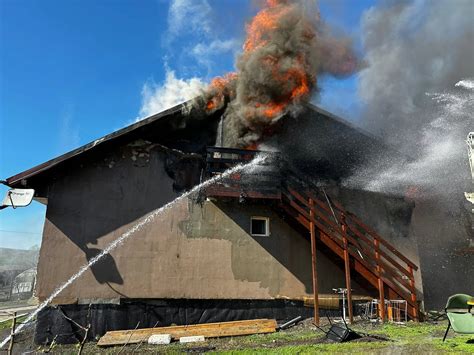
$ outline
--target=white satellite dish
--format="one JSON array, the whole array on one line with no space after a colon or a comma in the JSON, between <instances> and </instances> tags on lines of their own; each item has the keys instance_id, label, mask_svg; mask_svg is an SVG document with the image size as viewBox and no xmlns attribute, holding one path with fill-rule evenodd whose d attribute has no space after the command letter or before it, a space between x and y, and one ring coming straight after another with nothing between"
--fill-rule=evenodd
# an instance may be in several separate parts
<instances>
[{"instance_id":1,"label":"white satellite dish","mask_svg":"<svg viewBox=\"0 0 474 355\"><path fill-rule=\"evenodd\" d=\"M34 196L34 189L10 189L3 200L1 208L5 208L10 206L14 208L21 207L26 207L31 203Z\"/></svg>"}]
</instances>

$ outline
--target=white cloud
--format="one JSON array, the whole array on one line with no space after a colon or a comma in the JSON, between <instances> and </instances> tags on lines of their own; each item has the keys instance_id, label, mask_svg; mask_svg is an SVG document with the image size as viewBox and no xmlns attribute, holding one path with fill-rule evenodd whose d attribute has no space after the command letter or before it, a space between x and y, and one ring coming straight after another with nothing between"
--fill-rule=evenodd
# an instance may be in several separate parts
<instances>
[{"instance_id":1,"label":"white cloud","mask_svg":"<svg viewBox=\"0 0 474 355\"><path fill-rule=\"evenodd\" d=\"M191 31L195 33L197 32L205 34L211 33L211 22L210 20L212 9L207 0L173 0L170 4L168 16L168 28L169 36L168 40L170 41L180 34Z\"/></svg>"},{"instance_id":2,"label":"white cloud","mask_svg":"<svg viewBox=\"0 0 474 355\"><path fill-rule=\"evenodd\" d=\"M191 53L199 63L209 67L213 64L211 57L220 54L230 52L236 53L240 50L241 46L241 42L236 39L232 39L222 40L216 39L208 43L199 43L191 49Z\"/></svg>"},{"instance_id":3,"label":"white cloud","mask_svg":"<svg viewBox=\"0 0 474 355\"><path fill-rule=\"evenodd\" d=\"M194 56L199 57L217 54L225 52L234 51L238 50L240 46L240 42L235 39L229 39L227 40L214 40L208 44L200 43L195 46L191 51Z\"/></svg>"},{"instance_id":4,"label":"white cloud","mask_svg":"<svg viewBox=\"0 0 474 355\"><path fill-rule=\"evenodd\" d=\"M74 109L73 105L67 105L63 110L60 115L60 122L58 142L59 150L61 154L72 149L76 148L80 145L80 141L79 130L75 123L73 119L74 113Z\"/></svg>"},{"instance_id":5,"label":"white cloud","mask_svg":"<svg viewBox=\"0 0 474 355\"><path fill-rule=\"evenodd\" d=\"M211 76L211 70L214 66L215 57L227 53L237 53L240 49L241 43L236 39L228 39L222 40L217 37L213 20L213 9L207 0L171 0L168 12L168 28L164 37L164 43L168 51L165 61L173 61L178 68L180 73L196 73L196 62L199 66L197 70L207 69L207 77ZM142 103L137 121L149 116L155 114L198 96L207 85L203 79L195 76L189 79L177 78L174 70L168 68L168 63L165 63L166 77L164 82L158 84L152 81L145 83L142 89ZM194 66L191 68L187 66L190 57ZM175 41L172 47L170 44Z\"/></svg>"},{"instance_id":6,"label":"white cloud","mask_svg":"<svg viewBox=\"0 0 474 355\"><path fill-rule=\"evenodd\" d=\"M140 119L155 114L198 96L207 84L199 78L195 77L188 79L181 79L177 78L174 71L166 69L166 78L164 82L159 85L153 82L145 83L142 90L142 105L140 111Z\"/></svg>"}]
</instances>

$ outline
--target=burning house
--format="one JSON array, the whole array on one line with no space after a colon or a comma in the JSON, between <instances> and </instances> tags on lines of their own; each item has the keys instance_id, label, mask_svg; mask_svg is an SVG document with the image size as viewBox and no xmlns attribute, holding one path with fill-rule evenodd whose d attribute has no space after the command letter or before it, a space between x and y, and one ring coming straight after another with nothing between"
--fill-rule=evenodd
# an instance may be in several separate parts
<instances>
[{"instance_id":1,"label":"burning house","mask_svg":"<svg viewBox=\"0 0 474 355\"><path fill-rule=\"evenodd\" d=\"M440 308L448 295L474 286L467 275L470 263L467 257L455 257L456 275L450 270L432 270L439 256L426 252L430 239L446 250L453 251L466 240L468 231L455 222L446 222L444 208L434 201L417 200L411 194L389 195L346 186L344 180L373 162L402 162L410 159L353 125L309 103L312 93L317 90L317 74L343 75L352 73L360 65L345 42L330 37L305 15L304 8L293 2L271 0L249 25L243 53L237 63L237 72L214 80L201 97L144 119L61 156L6 179L8 186L34 189L36 200L48 205L37 271L36 294L41 302L55 296L38 314L36 338L37 343L72 341L82 336L82 332L71 320L89 328L90 340L110 330L268 317L282 319L301 314L312 315L314 310L304 307L304 299L312 299L316 319L319 314L320 295L331 294L334 288L347 288L349 301L353 296L366 296L384 305L387 299L406 301L409 318L417 320L424 300L426 308ZM221 175L235 165L250 162L263 149L265 158L231 174ZM193 193L171 204L181 194L197 187ZM73 280L59 294L54 291L67 280ZM215 177L213 183L200 188L200 184ZM380 316L386 319L385 308L380 306ZM450 228L450 238L445 238L446 228ZM112 243L124 237L122 245ZM349 315L355 313L350 302Z\"/></svg>"},{"instance_id":2,"label":"burning house","mask_svg":"<svg viewBox=\"0 0 474 355\"><path fill-rule=\"evenodd\" d=\"M413 203L403 199L344 189L336 184L339 179L371 156L394 153L375 139L341 120L313 106L307 106L298 118L282 120L281 140L299 126L313 122L312 129L338 143L305 160L297 151L290 162L284 150L265 163L262 169L236 174L171 207L157 218L136 231L131 239L105 257L56 297L38 316L37 341L43 343L73 327L62 315L62 311L80 324L92 321L91 338L108 330L152 325L186 324L257 317L283 318L313 311L303 307L304 298L313 297L313 273L317 271L317 286L319 294L331 294L333 288L345 287L348 267L353 294L375 297L405 298L411 306L411 316L417 319L418 301L422 299L422 281L416 236L413 232ZM250 160L256 151L211 147L217 138L221 111L204 118L183 113L184 104L120 130L73 151L8 179L8 185L35 188L37 200L48 204L38 267L36 294L42 302L63 282L141 219L205 179L238 161ZM319 186L306 177L318 172L326 187ZM381 275L376 274L375 250L380 252ZM317 240L312 260L311 235ZM315 205L314 212L307 203L308 195ZM349 226L345 233L341 232L343 224Z\"/></svg>"}]
</instances>

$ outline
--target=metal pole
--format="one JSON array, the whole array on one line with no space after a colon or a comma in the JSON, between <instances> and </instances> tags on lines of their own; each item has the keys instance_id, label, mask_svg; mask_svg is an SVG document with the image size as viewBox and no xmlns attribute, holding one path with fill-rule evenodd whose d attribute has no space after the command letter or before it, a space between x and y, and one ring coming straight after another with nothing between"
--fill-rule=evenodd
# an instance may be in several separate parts
<instances>
[{"instance_id":1,"label":"metal pole","mask_svg":"<svg viewBox=\"0 0 474 355\"><path fill-rule=\"evenodd\" d=\"M343 312L342 317L345 322L346 320L346 312L345 297L345 293L343 289L341 293L342 293L343 307Z\"/></svg>"}]
</instances>

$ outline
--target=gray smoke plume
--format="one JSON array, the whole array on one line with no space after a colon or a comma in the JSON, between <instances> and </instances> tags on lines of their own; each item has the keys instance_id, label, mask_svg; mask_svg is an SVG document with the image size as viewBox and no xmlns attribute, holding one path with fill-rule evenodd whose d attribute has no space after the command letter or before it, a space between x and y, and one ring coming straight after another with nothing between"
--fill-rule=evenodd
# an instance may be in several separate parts
<instances>
[{"instance_id":1,"label":"gray smoke plume","mask_svg":"<svg viewBox=\"0 0 474 355\"><path fill-rule=\"evenodd\" d=\"M371 190L403 194L407 186L416 186L433 193L449 195L464 188L466 183L470 181L465 140L468 132L474 130L474 121L472 117L474 93L469 86L473 82L467 79L474 77L474 2L469 0L438 0L434 1L390 1L366 11L363 20L363 33L367 67L360 72L359 93L367 106L362 120L365 128L382 137L387 142L414 159L406 164L383 162L386 168L380 170L381 162L374 162L372 166L362 169L346 183Z\"/></svg>"},{"instance_id":2,"label":"gray smoke plume","mask_svg":"<svg viewBox=\"0 0 474 355\"><path fill-rule=\"evenodd\" d=\"M401 195L408 193L407 189L412 188L411 195L419 197L429 195L445 196L451 199L456 194L471 190L469 173L468 152L466 142L466 138L469 131L474 131L472 115L474 111L474 80L463 80L456 83L454 87L441 93L432 93L426 94L427 99L431 101L431 107L420 113L426 118L425 125L419 129L417 141L411 143L412 147L411 155L416 157L407 161L385 156L383 161L373 161L370 165L358 170L358 172L344 182L346 186L361 188L365 190Z\"/></svg>"},{"instance_id":3,"label":"gray smoke plume","mask_svg":"<svg viewBox=\"0 0 474 355\"><path fill-rule=\"evenodd\" d=\"M289 113L296 113L303 103L308 102L317 88L317 76L324 73L336 76L345 76L351 74L358 69L360 64L352 50L350 40L333 36L328 28L321 21L314 1L283 1L269 0L266 5L252 20L247 26L247 39L244 45L244 50L238 59L236 65L237 72L213 81L204 96L204 105L210 114L228 103L223 117L224 127L224 146L248 147L261 141L262 137L272 134L273 125L281 118Z\"/></svg>"},{"instance_id":4,"label":"gray smoke plume","mask_svg":"<svg viewBox=\"0 0 474 355\"><path fill-rule=\"evenodd\" d=\"M366 55L367 68L360 72L359 94L367 106L364 118L365 126L376 134L383 136L385 140L399 147L413 147L413 142L417 146L423 128L433 120L429 111L433 101L425 93L441 92L451 88L460 80L474 76L474 2L470 0L438 0L434 1L390 1L380 6L372 8L365 13L362 21L363 39Z\"/></svg>"}]
</instances>

